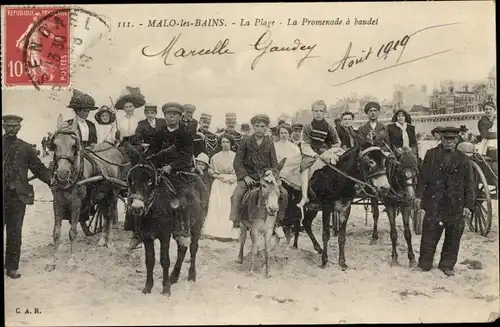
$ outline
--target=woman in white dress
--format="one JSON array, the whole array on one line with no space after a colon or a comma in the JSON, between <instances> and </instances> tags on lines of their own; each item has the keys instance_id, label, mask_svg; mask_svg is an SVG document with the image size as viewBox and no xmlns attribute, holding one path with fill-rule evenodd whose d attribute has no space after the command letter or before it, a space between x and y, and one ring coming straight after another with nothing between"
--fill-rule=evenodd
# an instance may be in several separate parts
<instances>
[{"instance_id":1,"label":"woman in white dress","mask_svg":"<svg viewBox=\"0 0 500 327\"><path fill-rule=\"evenodd\" d=\"M211 189L208 212L204 227L203 235L220 240L239 240L239 230L233 229L233 225L229 218L231 203L230 198L236 186L237 179L233 165L235 156L235 152L231 151L231 147L234 142L233 137L227 134L222 134L219 139L219 144L222 150L214 155L211 159L209 171L214 180Z\"/></svg>"},{"instance_id":2,"label":"woman in white dress","mask_svg":"<svg viewBox=\"0 0 500 327\"><path fill-rule=\"evenodd\" d=\"M281 170L280 177L290 186L300 189L301 182L300 181L300 171L301 153L299 147L290 140L291 130L291 126L287 124L283 124L278 127L277 133L279 137L279 141L274 143L278 163L284 158L286 159L283 169Z\"/></svg>"},{"instance_id":3,"label":"woman in white dress","mask_svg":"<svg viewBox=\"0 0 500 327\"><path fill-rule=\"evenodd\" d=\"M95 127L97 128L98 140L100 143L105 142L114 145L116 144L116 131L117 131L115 122L116 118L115 113L111 109L111 108L106 106L102 106L99 110L94 117L98 125Z\"/></svg>"}]
</instances>

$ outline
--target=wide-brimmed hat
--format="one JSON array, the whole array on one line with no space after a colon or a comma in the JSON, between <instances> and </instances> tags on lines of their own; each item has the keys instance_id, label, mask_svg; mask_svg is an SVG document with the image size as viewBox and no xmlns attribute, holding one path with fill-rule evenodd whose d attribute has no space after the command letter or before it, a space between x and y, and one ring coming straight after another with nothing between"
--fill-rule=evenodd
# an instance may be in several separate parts
<instances>
[{"instance_id":1,"label":"wide-brimmed hat","mask_svg":"<svg viewBox=\"0 0 500 327\"><path fill-rule=\"evenodd\" d=\"M95 106L95 101L93 97L78 90L74 89L73 94L70 100L70 104L66 107L76 110L85 109L96 110L99 108Z\"/></svg>"},{"instance_id":2,"label":"wide-brimmed hat","mask_svg":"<svg viewBox=\"0 0 500 327\"><path fill-rule=\"evenodd\" d=\"M380 111L380 107L379 103L371 101L372 102L369 102L365 105L364 110L365 114L367 114L369 109L374 108L378 110L379 111Z\"/></svg>"},{"instance_id":3,"label":"wide-brimmed hat","mask_svg":"<svg viewBox=\"0 0 500 327\"><path fill-rule=\"evenodd\" d=\"M392 118L392 122L397 122L397 116L399 113L403 113L405 117L405 121L407 124L411 124L412 121L411 116L407 111L403 109L396 110Z\"/></svg>"},{"instance_id":4,"label":"wide-brimmed hat","mask_svg":"<svg viewBox=\"0 0 500 327\"><path fill-rule=\"evenodd\" d=\"M106 106L102 106L96 113L94 116L95 119L98 124L103 125L109 125L114 123L116 119L116 115L115 113L110 107ZM110 121L108 122L103 122L101 117L104 112L105 112L109 113L110 117Z\"/></svg>"},{"instance_id":5,"label":"wide-brimmed hat","mask_svg":"<svg viewBox=\"0 0 500 327\"><path fill-rule=\"evenodd\" d=\"M123 110L126 103L132 103L133 105L136 109L141 107L145 105L146 101L145 102L145 97L142 95L140 90L138 87L134 87L126 86L125 90L122 93L119 97L115 104L115 108L118 110Z\"/></svg>"}]
</instances>

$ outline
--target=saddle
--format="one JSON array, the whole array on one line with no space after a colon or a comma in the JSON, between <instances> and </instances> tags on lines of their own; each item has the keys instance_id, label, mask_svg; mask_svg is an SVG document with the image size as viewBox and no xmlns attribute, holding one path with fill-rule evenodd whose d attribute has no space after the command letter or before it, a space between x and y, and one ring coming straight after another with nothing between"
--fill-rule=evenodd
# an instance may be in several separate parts
<instances>
[{"instance_id":1,"label":"saddle","mask_svg":"<svg viewBox=\"0 0 500 327\"><path fill-rule=\"evenodd\" d=\"M255 215L250 213L257 208L259 195L259 186L254 186L248 190L243 196L241 201L239 213L242 221L248 222L250 223L254 221Z\"/></svg>"}]
</instances>

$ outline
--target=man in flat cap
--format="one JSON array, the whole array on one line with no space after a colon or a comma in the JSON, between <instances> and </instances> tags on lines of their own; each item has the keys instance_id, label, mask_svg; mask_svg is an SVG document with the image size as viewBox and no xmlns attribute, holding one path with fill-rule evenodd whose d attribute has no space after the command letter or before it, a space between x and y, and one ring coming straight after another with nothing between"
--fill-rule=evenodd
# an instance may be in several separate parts
<instances>
[{"instance_id":1,"label":"man in flat cap","mask_svg":"<svg viewBox=\"0 0 500 327\"><path fill-rule=\"evenodd\" d=\"M244 138L241 142L236 153L234 161L234 167L238 181L231 198L231 208L230 219L233 223L233 228L239 228L241 219L240 210L241 201L245 193L251 188L258 185L261 173L266 169L275 169L278 165L276 154L273 142L265 137L265 133L269 125L270 121L267 115L260 114L253 117L251 120L254 132L252 136ZM283 221L288 199L288 195L285 189L281 186L280 190L281 195L279 200L280 208L277 215L277 228L275 228L276 235L281 238L285 236L282 228L280 225Z\"/></svg>"},{"instance_id":2,"label":"man in flat cap","mask_svg":"<svg viewBox=\"0 0 500 327\"><path fill-rule=\"evenodd\" d=\"M299 123L294 123L293 125L292 123L292 128L291 141L300 148L301 148L302 136L303 124Z\"/></svg>"},{"instance_id":3,"label":"man in flat cap","mask_svg":"<svg viewBox=\"0 0 500 327\"><path fill-rule=\"evenodd\" d=\"M209 130L211 124L212 116L206 113L202 113L200 116L199 126L198 133L203 135L202 141L204 142L205 148L210 159L218 150L218 139L217 135Z\"/></svg>"},{"instance_id":4,"label":"man in flat cap","mask_svg":"<svg viewBox=\"0 0 500 327\"><path fill-rule=\"evenodd\" d=\"M89 115L90 111L96 110L100 108L95 106L95 100L89 95L81 92L75 89L71 98L70 103L67 107L73 109L75 113L75 117L66 122L71 125L73 122L73 120L76 120L83 147L87 147L98 143L98 138L97 131L96 127L94 123L87 119Z\"/></svg>"},{"instance_id":5,"label":"man in flat cap","mask_svg":"<svg viewBox=\"0 0 500 327\"><path fill-rule=\"evenodd\" d=\"M427 151L424 158L420 171L417 188L417 205L422 204L422 208L425 212L420 249L420 256L417 270L425 271L432 270L434 254L444 229L445 236L441 253L441 257L438 268L446 275L450 276L454 275L453 269L457 261L461 237L463 233L466 219L470 218L474 203L474 178L472 165L469 158L463 153L457 150L460 129L455 127L446 127L441 129L442 140L440 145Z\"/></svg>"},{"instance_id":6,"label":"man in flat cap","mask_svg":"<svg viewBox=\"0 0 500 327\"><path fill-rule=\"evenodd\" d=\"M341 147L345 150L352 148L355 144L351 132L352 128L351 123L354 118L354 113L347 111L341 114L340 121L340 125L336 128L338 133L341 144Z\"/></svg>"},{"instance_id":7,"label":"man in flat cap","mask_svg":"<svg viewBox=\"0 0 500 327\"><path fill-rule=\"evenodd\" d=\"M166 122L166 126L156 135L156 144L160 145L160 152L153 156L152 160L158 168L160 168L163 174L167 174L177 192L177 197L181 202L191 197L189 186L193 187L199 191L201 195L200 201L204 206L205 211L208 203L208 192L200 176L191 174L195 166L194 153L193 136L185 124L181 123L183 111L183 106L175 102L169 102L162 106ZM190 217L180 217L174 223L174 237L189 237L190 233ZM189 204L183 203L183 207ZM189 174L178 174L185 172Z\"/></svg>"},{"instance_id":8,"label":"man in flat cap","mask_svg":"<svg viewBox=\"0 0 500 327\"><path fill-rule=\"evenodd\" d=\"M28 182L28 169L32 172L34 176L50 186L51 173L49 169L40 161L32 145L18 138L17 135L21 127L22 118L14 115L6 115L2 117L3 123L3 128L5 132L2 138L3 176L4 180L3 187L4 228L6 230L5 267L7 276L11 278L16 279L21 276L18 270L21 250L23 221L25 215L26 205L32 205L34 201L34 191L32 186Z\"/></svg>"},{"instance_id":9,"label":"man in flat cap","mask_svg":"<svg viewBox=\"0 0 500 327\"><path fill-rule=\"evenodd\" d=\"M183 107L182 123L184 123L187 127L188 131L192 134L196 134L198 127L198 122L197 120L193 118L194 112L196 111L196 107L194 105L190 104L185 104Z\"/></svg>"},{"instance_id":10,"label":"man in flat cap","mask_svg":"<svg viewBox=\"0 0 500 327\"><path fill-rule=\"evenodd\" d=\"M301 167L302 200L296 205L301 208L309 201L308 196L309 187L310 169L315 163L318 157L332 164L336 163L336 148L340 149L340 141L335 127L328 123L325 119L327 112L327 106L323 100L319 100L312 103L313 120L303 128L301 149L303 156Z\"/></svg>"},{"instance_id":11,"label":"man in flat cap","mask_svg":"<svg viewBox=\"0 0 500 327\"><path fill-rule=\"evenodd\" d=\"M144 107L144 112L146 119L139 121L136 129L135 134L139 142L145 146L148 147L148 151L153 152L158 151L158 145L155 144L156 138L156 134L162 130L163 130L166 125L165 119L161 118L157 118L157 105L151 104L146 104Z\"/></svg>"},{"instance_id":12,"label":"man in flat cap","mask_svg":"<svg viewBox=\"0 0 500 327\"><path fill-rule=\"evenodd\" d=\"M235 130L235 129L237 125L236 114L234 113L226 113L225 118L225 123L226 127L223 133L224 134L225 133L231 135L234 139L234 143L232 147L231 148L232 151L236 152L243 138L243 135Z\"/></svg>"},{"instance_id":13,"label":"man in flat cap","mask_svg":"<svg viewBox=\"0 0 500 327\"><path fill-rule=\"evenodd\" d=\"M377 144L381 145L380 141L381 142L387 138L386 134L386 126L378 121L380 110L380 105L376 102L368 102L365 106L364 111L368 118L368 122L363 125L359 127L358 131L361 136L366 139Z\"/></svg>"}]
</instances>

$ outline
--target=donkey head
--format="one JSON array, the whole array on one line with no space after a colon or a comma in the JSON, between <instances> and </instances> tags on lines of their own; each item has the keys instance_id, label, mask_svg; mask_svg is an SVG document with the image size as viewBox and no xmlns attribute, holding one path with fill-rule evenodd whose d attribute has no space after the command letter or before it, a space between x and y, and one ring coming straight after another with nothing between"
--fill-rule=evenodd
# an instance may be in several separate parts
<instances>
[{"instance_id":1,"label":"donkey head","mask_svg":"<svg viewBox=\"0 0 500 327\"><path fill-rule=\"evenodd\" d=\"M405 147L400 149L395 147L394 151L396 156L396 158L393 163L394 166L393 173L394 176L390 176L392 182L403 188L405 195L411 200L415 200L415 183L418 173L418 159L411 148Z\"/></svg>"},{"instance_id":2,"label":"donkey head","mask_svg":"<svg viewBox=\"0 0 500 327\"><path fill-rule=\"evenodd\" d=\"M265 203L267 212L271 216L275 216L279 209L280 188L281 184L280 173L287 158L283 158L279 163L277 169L266 169L262 174L260 178L260 187L261 193Z\"/></svg>"},{"instance_id":3,"label":"donkey head","mask_svg":"<svg viewBox=\"0 0 500 327\"><path fill-rule=\"evenodd\" d=\"M132 213L138 215L143 215L147 213L152 204L157 192L159 176L155 167L148 163L138 163L131 168L127 174L128 196L128 201L129 207Z\"/></svg>"}]
</instances>

